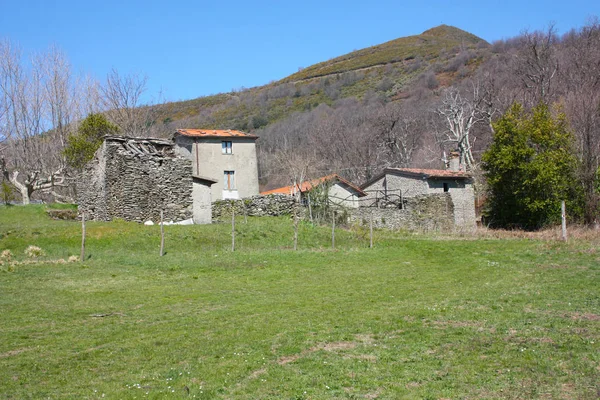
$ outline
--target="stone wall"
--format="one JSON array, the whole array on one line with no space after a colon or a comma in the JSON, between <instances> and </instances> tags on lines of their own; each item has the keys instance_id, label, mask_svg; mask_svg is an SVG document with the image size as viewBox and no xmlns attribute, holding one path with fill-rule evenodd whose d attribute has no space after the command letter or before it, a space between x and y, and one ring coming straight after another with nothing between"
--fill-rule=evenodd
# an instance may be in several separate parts
<instances>
[{"instance_id":1,"label":"stone wall","mask_svg":"<svg viewBox=\"0 0 600 400\"><path fill-rule=\"evenodd\" d=\"M346 209L348 217L348 223L369 225L370 218L372 212L374 225L377 228L417 230L440 230L445 231L454 229L454 208L451 196L448 192L443 194L425 195L404 199L404 209L392 208L368 208ZM236 215L261 216L269 216L290 215L297 204L291 196L276 194L264 196L254 196L250 198L238 200L220 200L213 203L212 210L214 222L227 222L231 215L231 205L234 205ZM298 205L300 215L307 218L308 209Z\"/></svg>"},{"instance_id":2,"label":"stone wall","mask_svg":"<svg viewBox=\"0 0 600 400\"><path fill-rule=\"evenodd\" d=\"M175 155L172 142L158 139L117 137L107 137L103 145L96 154L94 160L87 165L80 178L77 185L79 212L85 212L87 219L108 221L117 218L132 221L143 222L148 220L159 221L161 208L164 212L164 221L179 221L192 217L192 166L190 161Z\"/></svg>"},{"instance_id":3,"label":"stone wall","mask_svg":"<svg viewBox=\"0 0 600 400\"><path fill-rule=\"evenodd\" d=\"M371 216L373 216L373 225L377 228L385 228L395 230L401 229L425 231L448 231L454 229L454 207L450 193L444 193L440 194L424 195L403 199L404 209L392 208L384 208L364 207L352 210L349 210L349 222L354 224L369 225Z\"/></svg>"},{"instance_id":4,"label":"stone wall","mask_svg":"<svg viewBox=\"0 0 600 400\"><path fill-rule=\"evenodd\" d=\"M212 203L212 215L215 222L224 220L230 218L231 214L231 205L234 205L236 215L261 216L271 216L288 215L292 214L296 203L293 197L287 195L277 194L266 195L266 196L257 195L245 199L233 200L219 200Z\"/></svg>"}]
</instances>

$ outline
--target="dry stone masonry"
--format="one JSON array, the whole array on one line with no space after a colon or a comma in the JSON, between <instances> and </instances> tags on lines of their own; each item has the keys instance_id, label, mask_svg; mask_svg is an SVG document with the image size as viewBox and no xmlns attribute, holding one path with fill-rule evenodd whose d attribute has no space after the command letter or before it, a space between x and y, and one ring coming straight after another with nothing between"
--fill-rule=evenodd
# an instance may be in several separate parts
<instances>
[{"instance_id":1,"label":"dry stone masonry","mask_svg":"<svg viewBox=\"0 0 600 400\"><path fill-rule=\"evenodd\" d=\"M212 211L213 221L221 221L230 217L233 204L236 215L259 216L275 216L292 214L294 207L297 203L292 196L277 194L266 195L266 196L257 195L249 198L237 200L223 200L215 201L212 206Z\"/></svg>"},{"instance_id":2,"label":"dry stone masonry","mask_svg":"<svg viewBox=\"0 0 600 400\"><path fill-rule=\"evenodd\" d=\"M118 218L130 221L144 222L148 220L159 221L160 211L164 209L164 221L178 221L192 218L192 166L190 161L176 155L171 141L149 138L137 138L117 136L108 136L96 154L93 162L88 163L79 180L77 189L78 195L79 212L85 212L87 219L108 221Z\"/></svg>"},{"instance_id":3,"label":"dry stone masonry","mask_svg":"<svg viewBox=\"0 0 600 400\"><path fill-rule=\"evenodd\" d=\"M436 194L422 195L410 198L403 199L403 209L391 207L386 208L366 207L350 210L349 223L369 226L372 215L374 227L396 230L401 229L423 231L447 231L451 230L455 227L454 220L454 206L450 193Z\"/></svg>"}]
</instances>

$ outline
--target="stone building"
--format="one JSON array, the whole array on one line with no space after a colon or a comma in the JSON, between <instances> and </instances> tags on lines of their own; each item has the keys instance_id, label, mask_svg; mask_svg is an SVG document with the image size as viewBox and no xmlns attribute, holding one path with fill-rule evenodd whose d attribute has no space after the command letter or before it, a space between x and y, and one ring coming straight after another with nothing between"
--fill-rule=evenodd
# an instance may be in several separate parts
<instances>
[{"instance_id":1,"label":"stone building","mask_svg":"<svg viewBox=\"0 0 600 400\"><path fill-rule=\"evenodd\" d=\"M107 136L94 158L85 168L77 183L79 212L85 212L88 219L109 221L118 218L131 221L144 222L150 220L159 222L161 209L165 221L179 221L191 219L196 223L211 223L211 186L216 182L210 178L194 174L191 161L176 154L173 141L153 138L138 138L119 136Z\"/></svg>"},{"instance_id":2,"label":"stone building","mask_svg":"<svg viewBox=\"0 0 600 400\"><path fill-rule=\"evenodd\" d=\"M258 173L256 150L255 144L257 136L234 130L179 129L174 135L176 153L180 156L191 161L194 174L206 177L216 182L212 187L212 200L245 198L259 194Z\"/></svg>"},{"instance_id":3,"label":"stone building","mask_svg":"<svg viewBox=\"0 0 600 400\"><path fill-rule=\"evenodd\" d=\"M454 223L457 228L472 228L476 227L475 200L472 176L462 171L404 168L386 168L383 172L361 186L361 189L367 193L360 206L371 207L386 207L390 205L397 205L401 208L404 199L427 195L449 193L453 205Z\"/></svg>"},{"instance_id":4,"label":"stone building","mask_svg":"<svg viewBox=\"0 0 600 400\"><path fill-rule=\"evenodd\" d=\"M303 182L297 185L287 186L263 192L260 195L281 194L293 196L299 194L304 202L305 193L320 185L325 185L327 188L328 200L330 204L348 208L359 208L359 199L367 195L360 188L336 174L332 174L323 177Z\"/></svg>"}]
</instances>

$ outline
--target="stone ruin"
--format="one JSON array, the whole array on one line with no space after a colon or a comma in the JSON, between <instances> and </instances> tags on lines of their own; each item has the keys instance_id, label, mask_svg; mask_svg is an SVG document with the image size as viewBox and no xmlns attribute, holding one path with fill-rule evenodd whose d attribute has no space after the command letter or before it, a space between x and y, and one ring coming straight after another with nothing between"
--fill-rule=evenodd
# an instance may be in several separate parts
<instances>
[{"instance_id":1,"label":"stone ruin","mask_svg":"<svg viewBox=\"0 0 600 400\"><path fill-rule=\"evenodd\" d=\"M108 221L116 218L131 221L144 222L150 220L156 222L160 220L160 211L163 210L163 221L179 221L193 218L193 201L192 196L193 186L192 165L190 161L175 154L173 141L155 138L141 138L118 136L107 136L102 146L96 153L93 161L87 164L77 184L79 212L86 214L86 219Z\"/></svg>"}]
</instances>

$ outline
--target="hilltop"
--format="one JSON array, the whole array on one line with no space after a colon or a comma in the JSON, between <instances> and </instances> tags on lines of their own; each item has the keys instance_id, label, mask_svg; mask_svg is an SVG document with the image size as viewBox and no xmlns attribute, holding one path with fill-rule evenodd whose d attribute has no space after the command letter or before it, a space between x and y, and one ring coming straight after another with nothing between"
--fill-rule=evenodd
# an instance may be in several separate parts
<instances>
[{"instance_id":1,"label":"hilltop","mask_svg":"<svg viewBox=\"0 0 600 400\"><path fill-rule=\"evenodd\" d=\"M305 68L300 71L285 78L280 82L293 82L351 71L367 69L371 67L407 62L420 58L427 60L439 58L442 52L457 48L473 48L479 45L488 44L483 39L455 27L445 25L441 25L417 35L400 38L378 45L355 51L339 57Z\"/></svg>"},{"instance_id":2,"label":"hilltop","mask_svg":"<svg viewBox=\"0 0 600 400\"><path fill-rule=\"evenodd\" d=\"M351 52L305 68L278 81L260 87L202 97L191 100L168 103L160 106L158 123L195 128L231 128L251 131L287 117L295 112L304 112L324 103L329 105L341 98L353 97L362 98L366 93L377 92L392 100L403 98L419 81L430 80L425 86L437 86L430 77L423 77L424 73L431 71L443 85L469 74L476 66L473 61L482 57L489 45L486 41L470 33L452 26L440 25L417 35L399 38L381 44Z\"/></svg>"}]
</instances>

